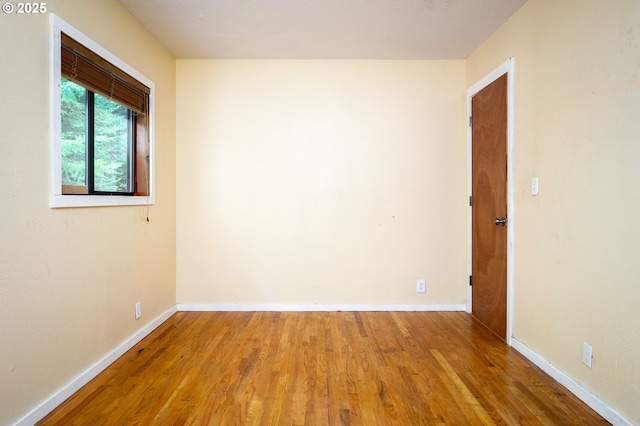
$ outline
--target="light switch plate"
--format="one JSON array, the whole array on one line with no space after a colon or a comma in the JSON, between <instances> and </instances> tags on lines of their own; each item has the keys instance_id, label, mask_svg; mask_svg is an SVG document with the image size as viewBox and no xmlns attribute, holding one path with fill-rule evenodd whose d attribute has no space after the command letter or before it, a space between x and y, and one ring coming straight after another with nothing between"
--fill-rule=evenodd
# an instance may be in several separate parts
<instances>
[{"instance_id":1,"label":"light switch plate","mask_svg":"<svg viewBox=\"0 0 640 426\"><path fill-rule=\"evenodd\" d=\"M531 195L536 196L539 194L539 182L538 177L532 177L531 182Z\"/></svg>"},{"instance_id":2,"label":"light switch plate","mask_svg":"<svg viewBox=\"0 0 640 426\"><path fill-rule=\"evenodd\" d=\"M592 364L593 352L592 346L587 343L588 342L583 342L583 349L582 360L585 365L590 368L592 368Z\"/></svg>"}]
</instances>

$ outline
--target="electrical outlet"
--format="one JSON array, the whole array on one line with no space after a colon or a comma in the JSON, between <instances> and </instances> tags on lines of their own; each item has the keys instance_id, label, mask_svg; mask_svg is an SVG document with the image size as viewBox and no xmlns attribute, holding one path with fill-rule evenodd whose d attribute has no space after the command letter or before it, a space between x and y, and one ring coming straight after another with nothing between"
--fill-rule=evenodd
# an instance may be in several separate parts
<instances>
[{"instance_id":1,"label":"electrical outlet","mask_svg":"<svg viewBox=\"0 0 640 426\"><path fill-rule=\"evenodd\" d=\"M590 368L592 368L593 349L591 345L590 346L587 342L583 342L583 346L582 359L583 363Z\"/></svg>"},{"instance_id":2,"label":"electrical outlet","mask_svg":"<svg viewBox=\"0 0 640 426\"><path fill-rule=\"evenodd\" d=\"M416 283L416 292L422 293L426 292L426 280L424 279L418 279Z\"/></svg>"},{"instance_id":3,"label":"electrical outlet","mask_svg":"<svg viewBox=\"0 0 640 426\"><path fill-rule=\"evenodd\" d=\"M135 318L136 320L140 318L142 314L141 311L141 302L137 302L135 305Z\"/></svg>"}]
</instances>

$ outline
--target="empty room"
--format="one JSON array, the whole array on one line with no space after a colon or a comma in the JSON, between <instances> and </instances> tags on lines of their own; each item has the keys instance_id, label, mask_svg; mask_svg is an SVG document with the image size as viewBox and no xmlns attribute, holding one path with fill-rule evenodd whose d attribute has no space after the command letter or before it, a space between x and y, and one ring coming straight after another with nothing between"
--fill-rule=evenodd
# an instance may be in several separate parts
<instances>
[{"instance_id":1,"label":"empty room","mask_svg":"<svg viewBox=\"0 0 640 426\"><path fill-rule=\"evenodd\" d=\"M245 424L265 425L380 424L640 424L640 221L640 2L633 0L188 0L54 0L29 4L8 0L0 13L0 145L0 425Z\"/></svg>"}]
</instances>

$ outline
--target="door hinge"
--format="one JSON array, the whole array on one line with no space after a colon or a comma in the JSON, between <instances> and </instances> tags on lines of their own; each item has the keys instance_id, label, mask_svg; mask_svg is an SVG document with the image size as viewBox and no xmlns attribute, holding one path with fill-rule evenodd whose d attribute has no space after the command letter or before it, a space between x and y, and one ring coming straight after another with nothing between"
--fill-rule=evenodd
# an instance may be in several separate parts
<instances>
[{"instance_id":1,"label":"door hinge","mask_svg":"<svg viewBox=\"0 0 640 426\"><path fill-rule=\"evenodd\" d=\"M473 200L472 196L469 196L469 206L473 206Z\"/></svg>"},{"instance_id":2,"label":"door hinge","mask_svg":"<svg viewBox=\"0 0 640 426\"><path fill-rule=\"evenodd\" d=\"M469 116L469 120L468 123L469 127L472 127L472 116Z\"/></svg>"},{"instance_id":3,"label":"door hinge","mask_svg":"<svg viewBox=\"0 0 640 426\"><path fill-rule=\"evenodd\" d=\"M469 276L469 286L472 286L472 276Z\"/></svg>"}]
</instances>

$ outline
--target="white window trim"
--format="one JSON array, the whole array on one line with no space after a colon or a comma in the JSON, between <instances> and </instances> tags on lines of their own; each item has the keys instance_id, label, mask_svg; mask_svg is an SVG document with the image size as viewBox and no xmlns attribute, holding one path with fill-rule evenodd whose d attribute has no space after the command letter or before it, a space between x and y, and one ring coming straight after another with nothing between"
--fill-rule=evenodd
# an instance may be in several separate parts
<instances>
[{"instance_id":1,"label":"white window trim","mask_svg":"<svg viewBox=\"0 0 640 426\"><path fill-rule=\"evenodd\" d=\"M155 204L155 186L154 105L155 86L153 82L85 35L54 14L50 14L51 35L50 50L50 73L51 77L50 86L51 105L50 114L51 144L51 169L50 208L147 205ZM150 141L149 154L150 158L149 169L149 196L101 195L62 195L61 170L61 89L60 85L61 73L61 32L63 32L150 88L149 113L149 133Z\"/></svg>"}]
</instances>

